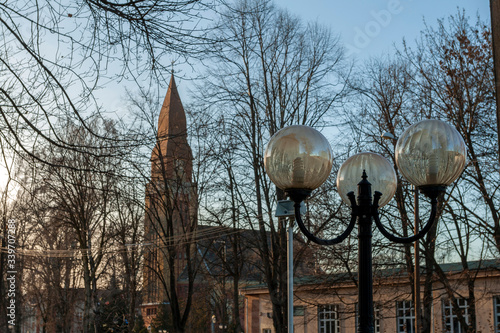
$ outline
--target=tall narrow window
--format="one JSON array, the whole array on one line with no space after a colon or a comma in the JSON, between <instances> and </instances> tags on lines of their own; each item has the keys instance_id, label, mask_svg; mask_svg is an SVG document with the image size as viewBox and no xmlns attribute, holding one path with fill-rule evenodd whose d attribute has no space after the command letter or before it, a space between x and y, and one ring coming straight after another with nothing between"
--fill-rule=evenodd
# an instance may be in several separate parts
<instances>
[{"instance_id":1,"label":"tall narrow window","mask_svg":"<svg viewBox=\"0 0 500 333\"><path fill-rule=\"evenodd\" d=\"M500 333L500 296L496 296L493 298L494 306L494 314L495 324L495 328L494 332L496 333Z\"/></svg>"},{"instance_id":2,"label":"tall narrow window","mask_svg":"<svg viewBox=\"0 0 500 333\"><path fill-rule=\"evenodd\" d=\"M443 316L445 332L449 332L458 333L462 332L462 326L459 320L457 315L453 309L451 301L443 301ZM462 311L467 326L470 322L469 307L467 299L457 299L458 306Z\"/></svg>"},{"instance_id":3,"label":"tall narrow window","mask_svg":"<svg viewBox=\"0 0 500 333\"><path fill-rule=\"evenodd\" d=\"M415 325L415 317L413 305L413 301L397 301L397 333L415 333L414 323Z\"/></svg>"},{"instance_id":4,"label":"tall narrow window","mask_svg":"<svg viewBox=\"0 0 500 333\"><path fill-rule=\"evenodd\" d=\"M340 322L338 310L338 305L323 305L318 307L318 317L319 321L318 326L318 333L340 333Z\"/></svg>"}]
</instances>

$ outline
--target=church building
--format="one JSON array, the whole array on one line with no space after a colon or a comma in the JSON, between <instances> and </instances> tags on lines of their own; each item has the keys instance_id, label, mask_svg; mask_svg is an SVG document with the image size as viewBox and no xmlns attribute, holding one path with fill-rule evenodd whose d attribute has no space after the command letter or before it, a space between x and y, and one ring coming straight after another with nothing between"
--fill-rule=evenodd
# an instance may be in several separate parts
<instances>
[{"instance_id":1,"label":"church building","mask_svg":"<svg viewBox=\"0 0 500 333\"><path fill-rule=\"evenodd\" d=\"M187 140L187 132L186 117L173 74L159 115L156 144L151 153L151 179L146 188L145 245L143 273L143 303L140 308L147 327L159 311L159 305L177 303L183 298L183 287L179 283L179 277L184 270L196 264L192 259L196 256L195 247L197 224L197 205L196 186L192 181L192 153ZM177 304L176 307L181 308L183 304Z\"/></svg>"},{"instance_id":2,"label":"church building","mask_svg":"<svg viewBox=\"0 0 500 333\"><path fill-rule=\"evenodd\" d=\"M159 115L156 144L151 153L151 179L146 189L145 244L143 272L143 301L140 307L146 327L155 325L161 317L169 323L185 320L185 332L201 332L214 329L215 333L230 327L239 331L244 331L245 298L239 292L244 288L265 283L262 261L257 248L262 235L256 230L234 228L221 225L198 225L198 204L196 184L192 181L193 165L193 157L188 141L186 115L176 85L173 75ZM314 268L299 263L296 269L302 274L314 272ZM301 239L296 239L296 250L305 246ZM187 306L189 310L189 318L183 318ZM175 320L171 315L178 315Z\"/></svg>"}]
</instances>

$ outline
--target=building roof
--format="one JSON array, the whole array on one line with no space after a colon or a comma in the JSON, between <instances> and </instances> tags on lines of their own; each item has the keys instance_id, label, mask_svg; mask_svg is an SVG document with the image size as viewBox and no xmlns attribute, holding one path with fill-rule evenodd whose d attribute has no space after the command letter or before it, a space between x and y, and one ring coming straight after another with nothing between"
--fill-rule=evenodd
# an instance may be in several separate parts
<instances>
[{"instance_id":1,"label":"building roof","mask_svg":"<svg viewBox=\"0 0 500 333\"><path fill-rule=\"evenodd\" d=\"M197 230L198 235L197 240L197 251L202 263L205 273L214 278L226 277L230 276L229 271L239 265L240 281L242 285L261 285L265 280L262 259L258 249L261 235L259 230L255 230L240 228L235 228L220 226L198 225ZM312 275L316 269L305 261L300 261L297 265L295 269L298 274L308 275ZM187 272L185 268L179 278L180 281L187 281ZM238 253L234 254L234 241L238 242ZM271 237L269 232L267 232L268 242L271 243ZM295 239L295 242L301 243L302 239Z\"/></svg>"},{"instance_id":2,"label":"building roof","mask_svg":"<svg viewBox=\"0 0 500 333\"><path fill-rule=\"evenodd\" d=\"M353 282L357 280L357 272L355 271L350 273L346 272L342 272L330 274L311 275L294 277L294 284L297 286L316 286L321 285L330 286L336 284ZM487 259L489 260L471 261L468 262L469 270L480 271L495 270L500 271L500 259ZM405 267L400 267L396 268L382 269L374 271L374 280L379 279L379 280L392 278L396 277L400 278L408 276L408 272ZM451 274L463 272L463 267L462 263L445 263L439 265L444 273ZM242 291L249 294L260 289L266 289L266 284L255 285L244 289ZM425 274L425 267L421 267L422 274Z\"/></svg>"},{"instance_id":3,"label":"building roof","mask_svg":"<svg viewBox=\"0 0 500 333\"><path fill-rule=\"evenodd\" d=\"M187 140L187 130L186 115L176 85L174 75L172 74L169 85L160 113L158 121L157 141L151 155L152 167L152 175L156 176L163 171L158 162L160 159L165 163L166 177L170 179L181 169L183 169L185 181L190 182L192 170L192 153ZM183 161L182 166L177 162Z\"/></svg>"},{"instance_id":4,"label":"building roof","mask_svg":"<svg viewBox=\"0 0 500 333\"><path fill-rule=\"evenodd\" d=\"M186 117L185 113L177 88L173 74L172 74L167 92L161 109L158 121L158 137L160 138L182 136L187 135Z\"/></svg>"}]
</instances>

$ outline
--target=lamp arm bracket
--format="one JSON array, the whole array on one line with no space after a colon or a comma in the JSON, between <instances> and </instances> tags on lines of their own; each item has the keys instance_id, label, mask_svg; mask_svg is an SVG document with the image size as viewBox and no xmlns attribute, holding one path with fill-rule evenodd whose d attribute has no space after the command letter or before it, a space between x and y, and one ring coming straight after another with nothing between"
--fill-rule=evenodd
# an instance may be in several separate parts
<instances>
[{"instance_id":1,"label":"lamp arm bracket","mask_svg":"<svg viewBox=\"0 0 500 333\"><path fill-rule=\"evenodd\" d=\"M400 243L411 243L418 240L422 239L425 235L430 230L436 219L437 209L437 198L431 198L431 211L430 216L425 226L416 234L412 236L408 237L399 237L392 234L388 232L386 228L382 224L377 209L374 210L373 216L375 223L377 227L384 236L388 239L393 242Z\"/></svg>"},{"instance_id":2,"label":"lamp arm bracket","mask_svg":"<svg viewBox=\"0 0 500 333\"><path fill-rule=\"evenodd\" d=\"M342 234L337 237L333 239L322 239L315 236L306 228L302 220L300 212L300 201L295 201L294 207L295 209L295 218L299 227L302 232L307 238L309 240L317 244L322 245L334 245L339 243L346 239L352 231L355 225L356 220L357 216L355 213L355 207L353 207L353 211L351 215L351 219L349 224L346 230ZM349 198L352 204L356 205L354 195L352 192L352 200L350 195Z\"/></svg>"}]
</instances>

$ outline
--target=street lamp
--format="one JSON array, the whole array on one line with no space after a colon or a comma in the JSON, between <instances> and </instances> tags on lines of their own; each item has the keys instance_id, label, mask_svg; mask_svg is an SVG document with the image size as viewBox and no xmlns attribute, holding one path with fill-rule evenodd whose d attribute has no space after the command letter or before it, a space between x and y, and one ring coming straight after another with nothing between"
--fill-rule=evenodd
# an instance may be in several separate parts
<instances>
[{"instance_id":1,"label":"street lamp","mask_svg":"<svg viewBox=\"0 0 500 333\"><path fill-rule=\"evenodd\" d=\"M344 201L351 206L351 220L345 231L335 239L321 239L310 233L303 223L300 212L300 204L304 200L327 179L331 171L333 158L331 147L323 135L311 127L298 125L286 127L276 133L268 143L264 156L264 164L268 175L275 185L283 190L294 201L295 217L300 229L309 240L320 245L332 245L342 242L352 231L358 221L358 258L359 268L358 273L359 333L374 332L372 261L372 219L383 235L391 241L399 243L409 243L420 239L430 230L436 217L437 199L453 181L459 177L466 164L466 150L464 141L455 128L439 120L423 120L409 127L400 137L395 147L396 163L402 175L431 200L431 211L429 219L424 227L415 235L408 237L399 237L389 233L379 219L378 208L389 202L394 194L397 186L396 174L390 163L383 156L373 153L360 153L351 157L340 167L337 177L337 185L338 191ZM354 192L357 186L357 201ZM375 192L372 198L372 186ZM362 180L358 182L360 175Z\"/></svg>"}]
</instances>

